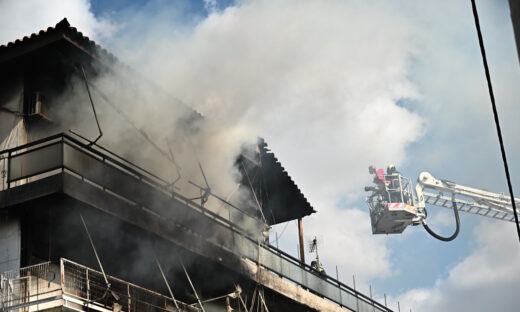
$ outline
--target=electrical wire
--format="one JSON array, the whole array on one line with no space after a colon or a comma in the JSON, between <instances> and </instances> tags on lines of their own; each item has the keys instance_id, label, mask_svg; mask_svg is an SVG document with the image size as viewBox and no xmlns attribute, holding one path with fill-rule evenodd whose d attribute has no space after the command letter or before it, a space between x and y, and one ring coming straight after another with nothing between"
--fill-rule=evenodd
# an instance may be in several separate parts
<instances>
[{"instance_id":1,"label":"electrical wire","mask_svg":"<svg viewBox=\"0 0 520 312\"><path fill-rule=\"evenodd\" d=\"M123 112L123 110L110 100L108 96L103 93L96 85L89 81L88 84L98 95L118 113L136 132L140 134L145 141L146 141L167 160L175 164L175 162L171 159L169 154L160 147L152 138L134 122Z\"/></svg>"},{"instance_id":2,"label":"electrical wire","mask_svg":"<svg viewBox=\"0 0 520 312\"><path fill-rule=\"evenodd\" d=\"M446 242L451 241L457 237L459 233L460 229L460 219L456 203L454 200L452 201L453 205L452 207L454 212L456 223L456 227L455 231L452 235L448 237L444 237L436 233L431 229L429 227L426 222L426 218L422 219L422 223L427 232L432 236L439 240L444 241ZM426 210L425 208L425 213L427 213Z\"/></svg>"},{"instance_id":3,"label":"electrical wire","mask_svg":"<svg viewBox=\"0 0 520 312\"><path fill-rule=\"evenodd\" d=\"M474 19L479 41L480 49L483 61L488 88L493 111L495 124L500 145L501 153L505 172L513 210L519 240L520 242L520 226L518 218L511 180L509 172L503 140L496 105L488 66L487 61L485 49L482 36L480 27L478 14L476 5L475 0L471 0Z\"/></svg>"},{"instance_id":4,"label":"electrical wire","mask_svg":"<svg viewBox=\"0 0 520 312\"><path fill-rule=\"evenodd\" d=\"M279 239L277 240L281 239L281 238L283 235L289 224L290 223L292 222L289 221L287 222L286 223L280 234L277 238ZM271 245L276 242L276 239L270 242L268 243Z\"/></svg>"},{"instance_id":5,"label":"electrical wire","mask_svg":"<svg viewBox=\"0 0 520 312\"><path fill-rule=\"evenodd\" d=\"M255 191L252 184L250 179L246 168L242 160L240 162L242 166L248 182L250 187L256 203L261 216L264 223L267 224L267 221L263 212L262 207L258 199Z\"/></svg>"}]
</instances>

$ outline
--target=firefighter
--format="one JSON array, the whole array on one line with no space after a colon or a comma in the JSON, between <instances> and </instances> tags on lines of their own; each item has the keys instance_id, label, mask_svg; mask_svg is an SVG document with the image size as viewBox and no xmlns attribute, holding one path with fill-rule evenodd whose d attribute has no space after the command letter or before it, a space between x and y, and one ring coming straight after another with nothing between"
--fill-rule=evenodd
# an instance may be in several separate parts
<instances>
[{"instance_id":1,"label":"firefighter","mask_svg":"<svg viewBox=\"0 0 520 312\"><path fill-rule=\"evenodd\" d=\"M315 270L318 274L323 275L325 275L325 272L321 263L321 261L319 264L317 260L313 260L311 263L311 268Z\"/></svg>"},{"instance_id":2,"label":"firefighter","mask_svg":"<svg viewBox=\"0 0 520 312\"><path fill-rule=\"evenodd\" d=\"M390 175L399 174L399 173L396 169L395 165L391 164L389 164L387 168L387 175Z\"/></svg>"},{"instance_id":3,"label":"firefighter","mask_svg":"<svg viewBox=\"0 0 520 312\"><path fill-rule=\"evenodd\" d=\"M387 168L387 173L388 179L390 182L389 189L390 197L390 201L393 202L402 202L401 195L400 181L399 178L400 174L397 170L394 164L389 164Z\"/></svg>"}]
</instances>

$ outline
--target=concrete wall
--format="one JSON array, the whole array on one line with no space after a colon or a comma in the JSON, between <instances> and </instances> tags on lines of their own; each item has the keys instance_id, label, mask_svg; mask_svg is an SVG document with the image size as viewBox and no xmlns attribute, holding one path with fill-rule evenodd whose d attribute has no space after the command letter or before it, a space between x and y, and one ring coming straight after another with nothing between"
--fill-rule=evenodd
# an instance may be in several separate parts
<instances>
[{"instance_id":1,"label":"concrete wall","mask_svg":"<svg viewBox=\"0 0 520 312\"><path fill-rule=\"evenodd\" d=\"M9 139L9 137L13 129L21 118L20 114L22 110L23 94L24 87L23 78L23 73L12 72L5 74L9 77L4 76L0 78L1 83L0 90L0 150L10 147L10 144L13 144L13 138Z\"/></svg>"},{"instance_id":2,"label":"concrete wall","mask_svg":"<svg viewBox=\"0 0 520 312\"><path fill-rule=\"evenodd\" d=\"M23 118L21 116L23 97L23 75L14 73L8 80L5 76L1 79L0 94L0 151L14 147L23 144L27 143L27 135ZM8 156L0 154L0 190L4 189L6 185L6 171L7 162L1 158Z\"/></svg>"},{"instance_id":3,"label":"concrete wall","mask_svg":"<svg viewBox=\"0 0 520 312\"><path fill-rule=\"evenodd\" d=\"M0 217L0 272L4 272L13 269L20 268L21 243L21 229L20 220L16 217L10 216L8 217Z\"/></svg>"}]
</instances>

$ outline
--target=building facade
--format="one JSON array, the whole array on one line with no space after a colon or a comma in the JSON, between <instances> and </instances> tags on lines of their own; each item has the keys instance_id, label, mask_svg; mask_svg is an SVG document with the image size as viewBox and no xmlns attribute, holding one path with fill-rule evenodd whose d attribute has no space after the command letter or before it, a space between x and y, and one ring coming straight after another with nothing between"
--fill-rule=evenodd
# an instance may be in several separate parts
<instances>
[{"instance_id":1,"label":"building facade","mask_svg":"<svg viewBox=\"0 0 520 312\"><path fill-rule=\"evenodd\" d=\"M194 161L192 168L179 168L179 159L199 159L186 151L188 143L203 132L204 117L137 74L63 20L56 26L0 47L0 167L1 171L0 200L0 272L2 272L0 309L23 311L49 310L152 311L224 311L249 309L254 306L267 311L391 311L383 305L360 293L270 244L266 230L271 225L304 218L315 211L262 139L245 147L234 158L239 196L235 199L218 195L219 185L207 180L202 161ZM131 100L141 105L128 105Z\"/></svg>"}]
</instances>

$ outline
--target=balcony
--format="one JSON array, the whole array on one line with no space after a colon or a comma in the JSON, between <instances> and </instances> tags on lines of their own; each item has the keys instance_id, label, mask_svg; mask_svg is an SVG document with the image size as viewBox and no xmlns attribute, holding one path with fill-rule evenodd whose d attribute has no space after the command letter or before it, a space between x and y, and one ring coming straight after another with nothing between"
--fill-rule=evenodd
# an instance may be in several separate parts
<instances>
[{"instance_id":1,"label":"balcony","mask_svg":"<svg viewBox=\"0 0 520 312\"><path fill-rule=\"evenodd\" d=\"M5 272L0 275L0 311L47 311L59 308L64 311L176 311L173 299L111 276L106 276L111 286L109 292L101 272L92 269L62 258L60 261L59 266L48 262ZM184 311L198 311L200 310L177 300L177 305Z\"/></svg>"},{"instance_id":2,"label":"balcony","mask_svg":"<svg viewBox=\"0 0 520 312\"><path fill-rule=\"evenodd\" d=\"M170 189L169 183L103 148L95 145L90 146L65 134L59 134L12 149L0 152L0 168L5 168L0 193L0 209L56 193L61 193L81 202L143 229L201 256L211 259L261 284L267 284L276 277L288 285L295 285L297 291L302 290L354 311L392 311L383 305L329 276L319 274L306 264L274 247L263 243L254 229L263 229L263 223L258 219L229 204L217 211L193 201ZM274 282L270 287L275 291L278 284Z\"/></svg>"}]
</instances>

